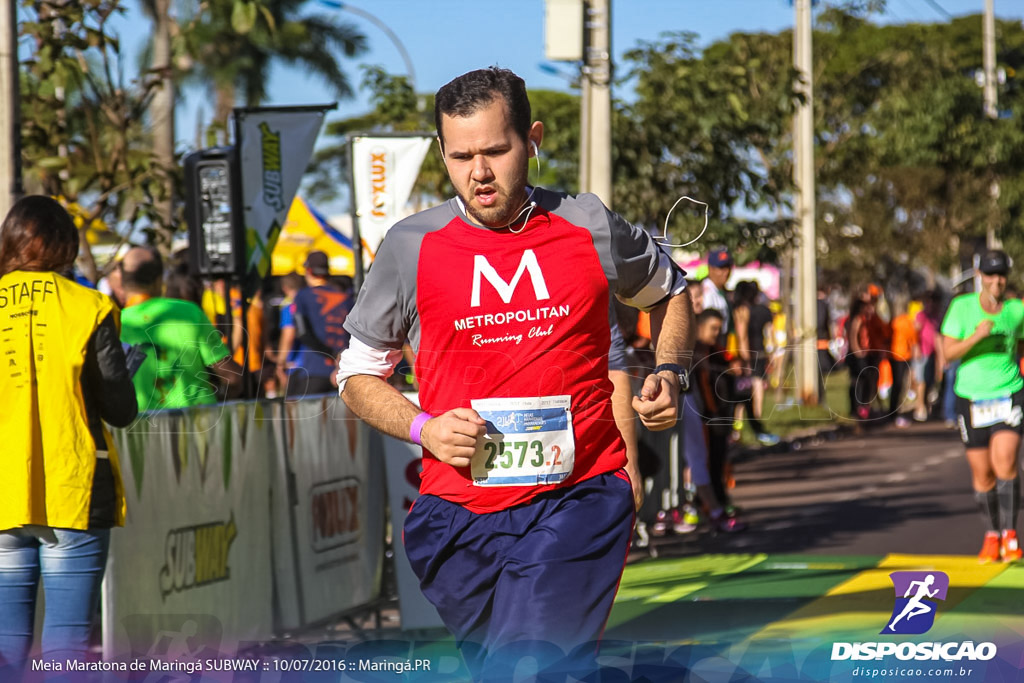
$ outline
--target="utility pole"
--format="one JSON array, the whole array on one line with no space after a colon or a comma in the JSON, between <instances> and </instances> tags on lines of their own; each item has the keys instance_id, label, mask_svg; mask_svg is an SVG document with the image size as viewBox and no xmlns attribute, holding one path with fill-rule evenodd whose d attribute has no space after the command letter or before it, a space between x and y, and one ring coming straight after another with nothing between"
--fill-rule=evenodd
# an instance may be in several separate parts
<instances>
[{"instance_id":1,"label":"utility pole","mask_svg":"<svg viewBox=\"0 0 1024 683\"><path fill-rule=\"evenodd\" d=\"M13 204L22 194L21 180L20 107L17 44L17 24L15 0L0 0L0 221L4 218Z\"/></svg>"},{"instance_id":2,"label":"utility pole","mask_svg":"<svg viewBox=\"0 0 1024 683\"><path fill-rule=\"evenodd\" d=\"M590 169L589 161L590 157L591 141L590 129L591 89L588 67L584 64L581 72L580 85L580 125L579 162L579 189L580 193L590 191L591 186L589 173Z\"/></svg>"},{"instance_id":3,"label":"utility pole","mask_svg":"<svg viewBox=\"0 0 1024 683\"><path fill-rule=\"evenodd\" d=\"M998 111L996 69L995 32L994 0L985 0L983 20L983 60L984 82L983 88L984 102L984 113L986 117L993 120L998 118ZM986 232L986 247L990 249L1001 248L1001 243L995 235L995 220L997 199L1000 191L999 179L993 179L990 189L990 215ZM995 162L990 157L990 163Z\"/></svg>"},{"instance_id":4,"label":"utility pole","mask_svg":"<svg viewBox=\"0 0 1024 683\"><path fill-rule=\"evenodd\" d=\"M985 0L983 20L983 59L984 81L984 108L985 116L991 119L998 119L996 77L995 35L994 0Z\"/></svg>"},{"instance_id":5,"label":"utility pole","mask_svg":"<svg viewBox=\"0 0 1024 683\"><path fill-rule=\"evenodd\" d=\"M816 345L817 313L815 202L815 182L813 142L814 131L813 104L812 15L811 0L795 0L794 51L794 67L802 79L799 88L805 100L798 108L794 121L794 179L797 190L796 213L799 225L799 242L796 263L796 316L798 324L795 334L794 360L800 400L805 404L814 405L818 403L818 369Z\"/></svg>"},{"instance_id":6,"label":"utility pole","mask_svg":"<svg viewBox=\"0 0 1024 683\"><path fill-rule=\"evenodd\" d=\"M611 84L612 74L611 51L611 0L589 0L585 5L585 40L581 124L585 124L586 136L585 154L586 172L582 171L584 159L581 158L581 190L595 193L608 207L612 207L611 110Z\"/></svg>"}]
</instances>

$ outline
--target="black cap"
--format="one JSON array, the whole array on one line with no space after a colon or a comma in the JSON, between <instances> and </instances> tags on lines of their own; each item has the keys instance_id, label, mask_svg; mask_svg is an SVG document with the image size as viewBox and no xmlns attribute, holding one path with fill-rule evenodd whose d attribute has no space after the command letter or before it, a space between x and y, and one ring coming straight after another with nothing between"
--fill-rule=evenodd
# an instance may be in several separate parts
<instances>
[{"instance_id":1,"label":"black cap","mask_svg":"<svg viewBox=\"0 0 1024 683\"><path fill-rule=\"evenodd\" d=\"M307 256L303 265L307 271L315 276L326 277L329 275L329 260L327 254L322 251L312 251Z\"/></svg>"},{"instance_id":2,"label":"black cap","mask_svg":"<svg viewBox=\"0 0 1024 683\"><path fill-rule=\"evenodd\" d=\"M986 275L998 274L1002 275L1006 275L1012 266L1012 262L1005 252L998 250L988 250L982 254L979 265L979 270Z\"/></svg>"}]
</instances>

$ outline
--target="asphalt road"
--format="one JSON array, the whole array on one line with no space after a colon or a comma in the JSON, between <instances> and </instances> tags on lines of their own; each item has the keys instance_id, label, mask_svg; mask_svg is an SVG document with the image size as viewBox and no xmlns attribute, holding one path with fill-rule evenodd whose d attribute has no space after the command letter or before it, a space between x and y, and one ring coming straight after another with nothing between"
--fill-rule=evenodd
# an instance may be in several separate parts
<instances>
[{"instance_id":1,"label":"asphalt road","mask_svg":"<svg viewBox=\"0 0 1024 683\"><path fill-rule=\"evenodd\" d=\"M734 463L736 485L731 494L749 528L738 534L713 534L703 527L691 534L652 539L657 556L684 556L705 553L796 553L846 555L899 553L918 554L976 554L980 548L984 529L972 495L969 472L957 432L943 428L942 423L932 422L900 429L890 426L805 441L798 450L738 453ZM633 553L632 560L642 560L643 553Z\"/></svg>"}]
</instances>

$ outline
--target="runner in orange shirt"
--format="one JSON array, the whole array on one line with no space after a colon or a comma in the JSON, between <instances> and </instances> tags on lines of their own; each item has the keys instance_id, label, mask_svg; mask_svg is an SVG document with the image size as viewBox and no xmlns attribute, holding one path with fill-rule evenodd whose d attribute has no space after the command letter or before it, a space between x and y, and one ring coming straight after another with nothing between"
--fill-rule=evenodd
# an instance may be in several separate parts
<instances>
[{"instance_id":1,"label":"runner in orange shirt","mask_svg":"<svg viewBox=\"0 0 1024 683\"><path fill-rule=\"evenodd\" d=\"M891 354L889 358L892 371L892 384L890 396L890 413L895 419L895 426L901 428L909 427L910 421L901 414L904 396L904 389L907 385L907 380L910 374L910 363L919 356L917 329L914 318L908 313L904 311L901 315L896 316L891 323L892 331Z\"/></svg>"}]
</instances>

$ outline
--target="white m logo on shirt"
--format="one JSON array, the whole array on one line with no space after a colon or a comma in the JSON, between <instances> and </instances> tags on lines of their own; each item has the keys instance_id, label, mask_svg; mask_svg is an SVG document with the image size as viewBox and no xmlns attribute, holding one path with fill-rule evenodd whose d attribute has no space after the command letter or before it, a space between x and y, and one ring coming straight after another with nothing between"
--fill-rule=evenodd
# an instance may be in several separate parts
<instances>
[{"instance_id":1,"label":"white m logo on shirt","mask_svg":"<svg viewBox=\"0 0 1024 683\"><path fill-rule=\"evenodd\" d=\"M481 275L495 288L504 303L509 304L518 284L524 273L528 271L532 282L535 295L538 301L551 298L536 256L532 249L526 249L523 254L518 267L511 281L507 284L498 274L483 255L475 255L472 293L471 298L471 307L480 307L480 297Z\"/></svg>"}]
</instances>

